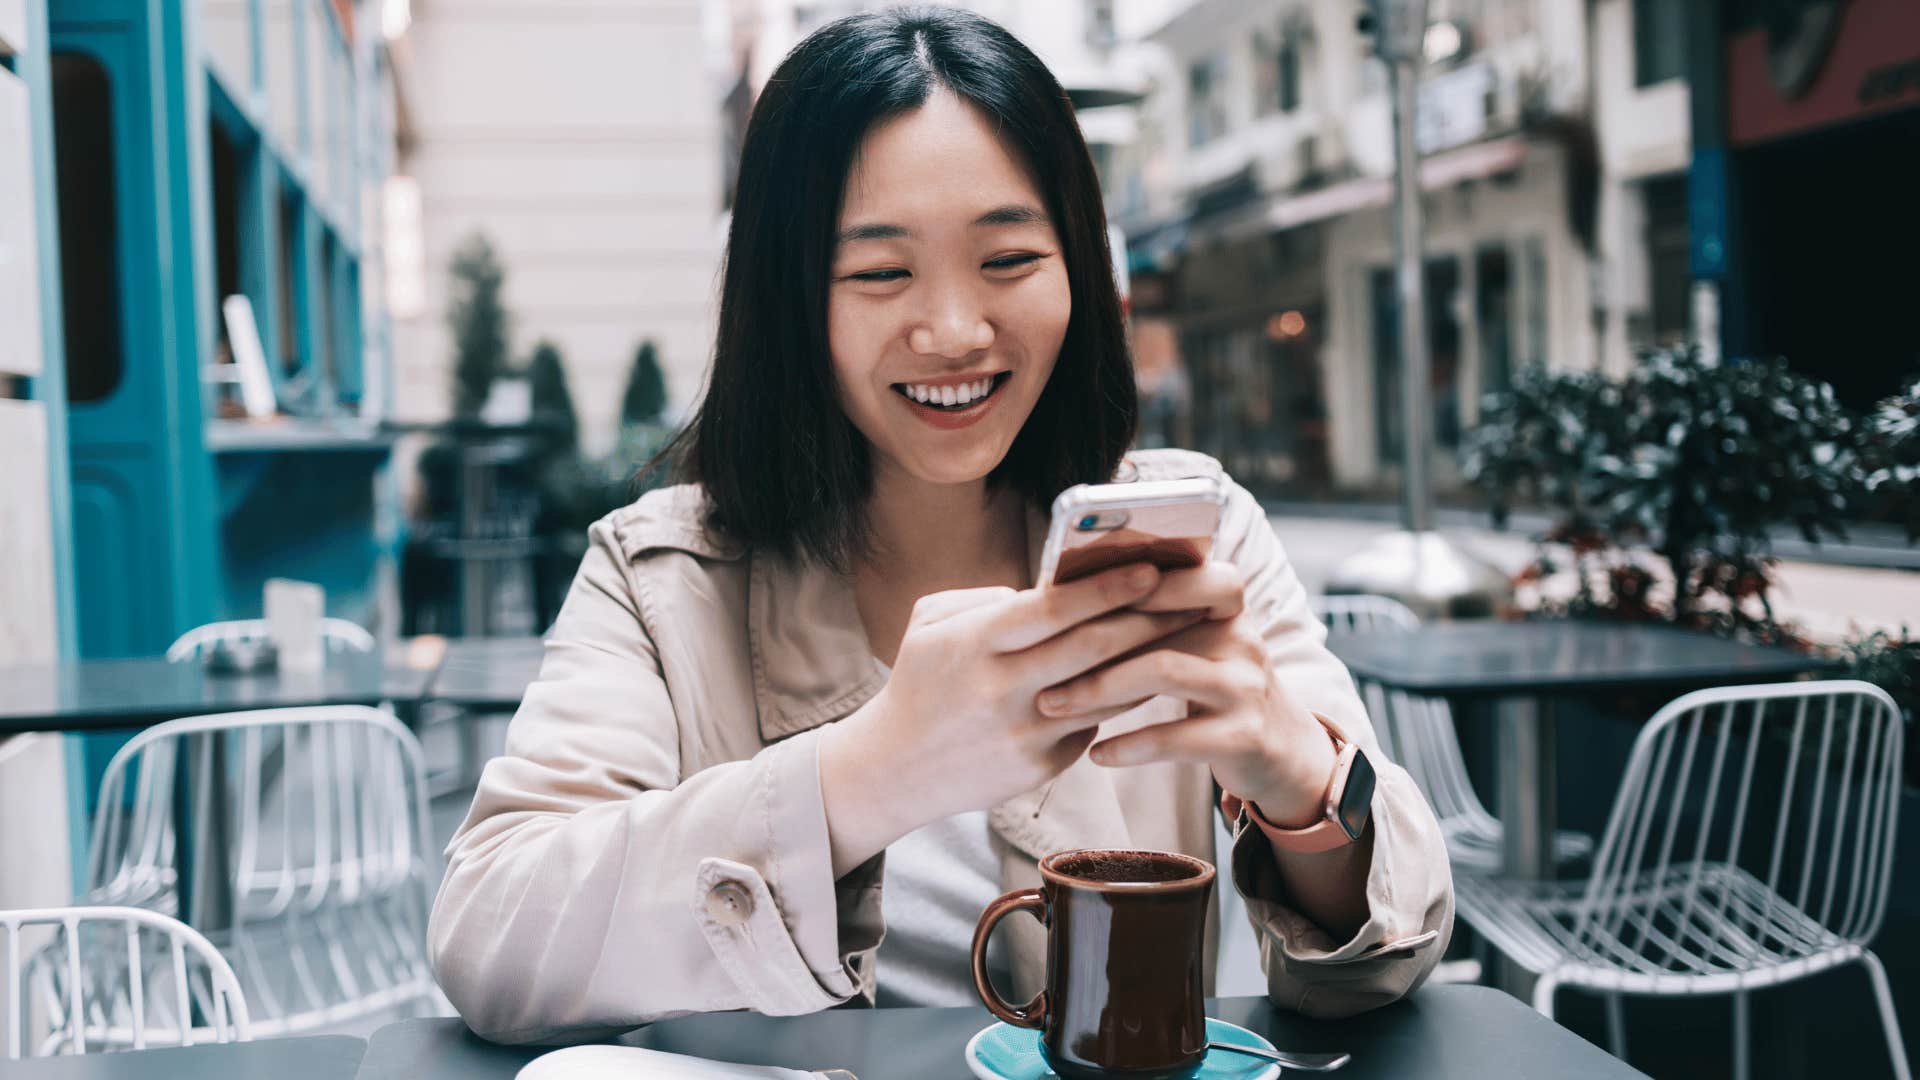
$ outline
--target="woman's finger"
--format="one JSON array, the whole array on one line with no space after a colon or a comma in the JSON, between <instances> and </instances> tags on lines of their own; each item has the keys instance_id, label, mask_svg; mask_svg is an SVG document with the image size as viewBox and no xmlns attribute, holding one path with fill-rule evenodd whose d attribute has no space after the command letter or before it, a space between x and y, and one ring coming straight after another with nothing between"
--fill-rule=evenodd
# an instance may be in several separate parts
<instances>
[{"instance_id":1,"label":"woman's finger","mask_svg":"<svg viewBox=\"0 0 1920 1080\"><path fill-rule=\"evenodd\" d=\"M1032 589L1016 594L987 618L984 630L988 644L998 652L1017 652L1036 646L1094 618L1138 602L1152 592L1162 575L1150 564L1137 564L1113 569L1065 584Z\"/></svg>"},{"instance_id":2,"label":"woman's finger","mask_svg":"<svg viewBox=\"0 0 1920 1080\"><path fill-rule=\"evenodd\" d=\"M1165 694L1214 710L1224 710L1260 694L1265 684L1254 682L1259 670L1248 671L1247 665L1225 663L1164 646L1115 663L1042 691L1037 698L1037 709L1047 716L1077 716Z\"/></svg>"},{"instance_id":3,"label":"woman's finger","mask_svg":"<svg viewBox=\"0 0 1920 1080\"><path fill-rule=\"evenodd\" d=\"M1017 684L1031 687L1034 691L1072 679L1194 624L1200 615L1184 612L1152 613L1121 611L1082 623L1011 658L1017 662Z\"/></svg>"},{"instance_id":4,"label":"woman's finger","mask_svg":"<svg viewBox=\"0 0 1920 1080\"><path fill-rule=\"evenodd\" d=\"M1017 595L1016 590L1003 586L993 586L943 591L922 596L914 605L910 615L910 625L919 626L930 625L964 612L1006 602Z\"/></svg>"},{"instance_id":5,"label":"woman's finger","mask_svg":"<svg viewBox=\"0 0 1920 1080\"><path fill-rule=\"evenodd\" d=\"M1143 600L1133 605L1137 610L1158 611L1190 610L1203 611L1210 620L1227 620L1238 616L1244 608L1243 574L1235 564L1216 561L1192 568L1165 572L1157 587Z\"/></svg>"},{"instance_id":6,"label":"woman's finger","mask_svg":"<svg viewBox=\"0 0 1920 1080\"><path fill-rule=\"evenodd\" d=\"M1243 723L1231 716L1200 716L1154 725L1107 739L1094 745L1090 753L1095 763L1109 767L1135 766L1158 762L1213 763L1258 752Z\"/></svg>"}]
</instances>

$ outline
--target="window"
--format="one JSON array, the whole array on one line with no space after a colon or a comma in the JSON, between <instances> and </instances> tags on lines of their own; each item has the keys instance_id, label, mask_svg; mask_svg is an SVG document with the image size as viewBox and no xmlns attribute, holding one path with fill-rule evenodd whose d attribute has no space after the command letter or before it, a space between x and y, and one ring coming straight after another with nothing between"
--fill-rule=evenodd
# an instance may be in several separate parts
<instances>
[{"instance_id":1,"label":"window","mask_svg":"<svg viewBox=\"0 0 1920 1080\"><path fill-rule=\"evenodd\" d=\"M240 188L242 172L241 150L221 123L214 121L209 123L215 268L215 285L211 325L217 328L217 338L226 341L226 329L221 307L225 298L242 292L242 222Z\"/></svg>"},{"instance_id":2,"label":"window","mask_svg":"<svg viewBox=\"0 0 1920 1080\"><path fill-rule=\"evenodd\" d=\"M1513 333L1514 313L1511 259L1506 245L1482 247L1475 255L1475 314L1480 344L1479 391L1482 395L1504 391L1510 387L1513 367Z\"/></svg>"},{"instance_id":3,"label":"window","mask_svg":"<svg viewBox=\"0 0 1920 1080\"><path fill-rule=\"evenodd\" d=\"M288 193L278 199L277 228L277 244L278 264L275 275L276 295L275 324L278 328L279 357L282 369L288 376L296 375L302 367L303 288L307 278L301 270L305 260L305 245L298 197Z\"/></svg>"},{"instance_id":4,"label":"window","mask_svg":"<svg viewBox=\"0 0 1920 1080\"><path fill-rule=\"evenodd\" d=\"M1522 243L1522 253L1526 302L1524 363L1542 365L1547 364L1548 314L1548 272L1543 240L1538 236L1530 236Z\"/></svg>"},{"instance_id":5,"label":"window","mask_svg":"<svg viewBox=\"0 0 1920 1080\"><path fill-rule=\"evenodd\" d=\"M1091 0L1087 7L1086 35L1089 45L1097 49L1105 49L1115 44L1118 39L1115 15L1115 0Z\"/></svg>"},{"instance_id":6,"label":"window","mask_svg":"<svg viewBox=\"0 0 1920 1080\"><path fill-rule=\"evenodd\" d=\"M111 396L121 384L125 361L122 324L113 90L107 69L93 56L77 52L54 52L50 57L61 268L68 399L74 403L99 402Z\"/></svg>"},{"instance_id":7,"label":"window","mask_svg":"<svg viewBox=\"0 0 1920 1080\"><path fill-rule=\"evenodd\" d=\"M1690 237L1685 175L1676 175L1649 180L1645 185L1647 231L1646 242L1649 264L1651 339L1647 344L1666 346L1684 342L1688 336L1691 292Z\"/></svg>"},{"instance_id":8,"label":"window","mask_svg":"<svg viewBox=\"0 0 1920 1080\"><path fill-rule=\"evenodd\" d=\"M1457 449L1460 442L1459 373L1463 335L1459 321L1460 261L1453 256L1429 258L1425 267L1425 298L1430 370L1429 395L1431 404L1433 445L1440 450ZM1375 359L1375 398L1377 450L1383 462L1394 463L1403 456L1402 363L1399 331L1400 307L1393 269L1384 267L1374 269L1369 276Z\"/></svg>"},{"instance_id":9,"label":"window","mask_svg":"<svg viewBox=\"0 0 1920 1080\"><path fill-rule=\"evenodd\" d=\"M1635 75L1636 85L1643 87L1682 76L1685 72L1687 32L1687 4L1668 0L1634 0L1632 7Z\"/></svg>"},{"instance_id":10,"label":"window","mask_svg":"<svg viewBox=\"0 0 1920 1080\"><path fill-rule=\"evenodd\" d=\"M1225 71L1224 58L1216 53L1194 63L1189 70L1188 118L1190 146L1201 147L1225 133L1226 119L1224 95Z\"/></svg>"},{"instance_id":11,"label":"window","mask_svg":"<svg viewBox=\"0 0 1920 1080\"><path fill-rule=\"evenodd\" d=\"M1276 34L1263 31L1256 32L1253 39L1256 79L1256 114L1265 115L1275 112L1288 113L1300 107L1301 53L1299 34L1291 30L1283 30Z\"/></svg>"}]
</instances>

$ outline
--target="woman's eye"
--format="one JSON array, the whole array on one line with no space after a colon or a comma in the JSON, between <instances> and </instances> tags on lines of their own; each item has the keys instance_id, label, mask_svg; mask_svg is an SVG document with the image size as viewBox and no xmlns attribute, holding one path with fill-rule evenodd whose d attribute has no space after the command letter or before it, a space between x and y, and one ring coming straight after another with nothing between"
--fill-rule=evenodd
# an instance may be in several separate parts
<instances>
[{"instance_id":1,"label":"woman's eye","mask_svg":"<svg viewBox=\"0 0 1920 1080\"><path fill-rule=\"evenodd\" d=\"M851 280L882 283L902 280L910 275L904 269L892 268L861 272L849 275Z\"/></svg>"},{"instance_id":2,"label":"woman's eye","mask_svg":"<svg viewBox=\"0 0 1920 1080\"><path fill-rule=\"evenodd\" d=\"M984 264L985 268L997 270L1013 269L1036 262L1041 256L1034 253L1023 253L1005 256L991 260Z\"/></svg>"}]
</instances>

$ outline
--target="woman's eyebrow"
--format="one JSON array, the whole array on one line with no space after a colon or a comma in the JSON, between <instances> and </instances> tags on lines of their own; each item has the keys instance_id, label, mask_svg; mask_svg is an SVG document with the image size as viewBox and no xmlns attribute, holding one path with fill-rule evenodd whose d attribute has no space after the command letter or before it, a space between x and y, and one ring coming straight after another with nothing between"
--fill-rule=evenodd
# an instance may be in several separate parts
<instances>
[{"instance_id":1,"label":"woman's eyebrow","mask_svg":"<svg viewBox=\"0 0 1920 1080\"><path fill-rule=\"evenodd\" d=\"M1031 206L1023 204L1008 204L990 210L976 218L972 225L978 227L1012 225L1049 225L1049 220L1043 212Z\"/></svg>"},{"instance_id":2,"label":"woman's eyebrow","mask_svg":"<svg viewBox=\"0 0 1920 1080\"><path fill-rule=\"evenodd\" d=\"M1049 225L1049 219L1043 212L1031 206L1022 204L1006 204L983 213L972 222L972 227L985 227L1015 225ZM861 241L912 238L913 231L901 225L882 223L862 223L845 228L837 234L836 244L846 244Z\"/></svg>"}]
</instances>

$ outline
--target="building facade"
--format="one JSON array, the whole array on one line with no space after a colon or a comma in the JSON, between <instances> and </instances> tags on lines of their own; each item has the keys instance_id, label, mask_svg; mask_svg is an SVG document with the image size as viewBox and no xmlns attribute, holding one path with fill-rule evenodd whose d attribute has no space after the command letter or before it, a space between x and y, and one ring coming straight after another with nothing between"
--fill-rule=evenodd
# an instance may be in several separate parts
<instances>
[{"instance_id":1,"label":"building facade","mask_svg":"<svg viewBox=\"0 0 1920 1080\"><path fill-rule=\"evenodd\" d=\"M395 238L409 254L396 279L397 415L408 420L433 421L447 416L453 344L445 320L451 256L468 237L486 235L505 270L504 302L511 315L511 355L520 361L544 338L561 348L587 447L601 452L612 446L622 390L640 341L656 340L674 404L682 409L698 395L710 354L722 207L721 127L700 0L546 0L511 4L477 0L416 0L406 41L407 120L398 200L418 212Z\"/></svg>"},{"instance_id":2,"label":"building facade","mask_svg":"<svg viewBox=\"0 0 1920 1080\"><path fill-rule=\"evenodd\" d=\"M1143 195L1115 200L1127 232L1145 360L1185 372L1190 440L1269 492L1305 495L1392 490L1401 453L1389 197L1393 142L1386 76L1356 21L1356 5L1340 0L1195 0L1147 36L1161 50L1141 132L1152 135L1126 150L1126 166ZM1635 346L1686 335L1684 177L1689 160L1687 88L1681 78L1635 75L1631 38L1631 0L1432 0L1416 138L1422 152L1436 482L1458 485L1453 453L1485 393L1502 388L1520 365L1623 371ZM1681 304L1670 303L1677 259Z\"/></svg>"}]
</instances>

